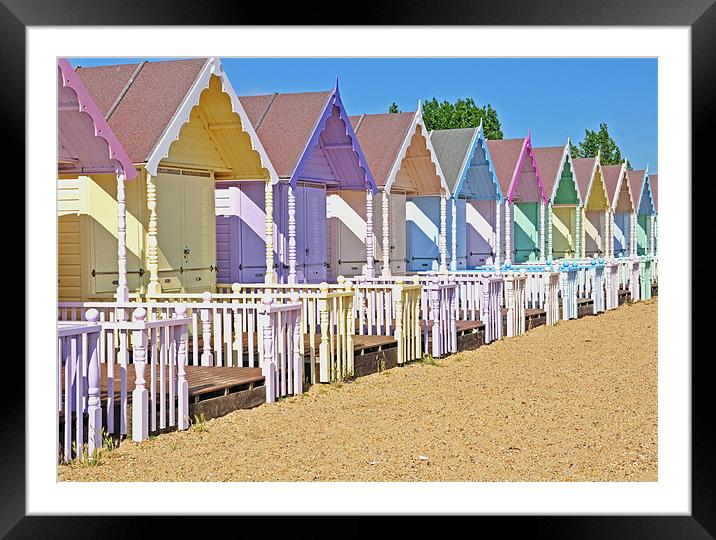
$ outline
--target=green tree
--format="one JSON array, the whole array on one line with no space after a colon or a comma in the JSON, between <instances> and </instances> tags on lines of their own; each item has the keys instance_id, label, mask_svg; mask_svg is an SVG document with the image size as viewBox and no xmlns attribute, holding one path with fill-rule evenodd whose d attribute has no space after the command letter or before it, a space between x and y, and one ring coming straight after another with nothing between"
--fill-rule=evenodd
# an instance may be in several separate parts
<instances>
[{"instance_id":1,"label":"green tree","mask_svg":"<svg viewBox=\"0 0 716 540\"><path fill-rule=\"evenodd\" d=\"M584 139L578 143L579 147L572 144L571 149L572 157L595 157L599 152L601 164L621 164L624 160L619 147L611 136L608 131L608 125L605 123L600 123L598 131L586 129ZM631 164L627 161L627 168L631 169Z\"/></svg>"},{"instance_id":2,"label":"green tree","mask_svg":"<svg viewBox=\"0 0 716 540\"><path fill-rule=\"evenodd\" d=\"M489 104L481 107L477 106L472 98L458 99L454 104L447 101L440 102L435 97L423 103L423 118L428 130L478 127L482 120L485 136L489 139L503 139L503 134L499 118L495 109Z\"/></svg>"},{"instance_id":3,"label":"green tree","mask_svg":"<svg viewBox=\"0 0 716 540\"><path fill-rule=\"evenodd\" d=\"M399 113L400 111L396 103L394 102L392 102L388 109L388 113Z\"/></svg>"}]
</instances>

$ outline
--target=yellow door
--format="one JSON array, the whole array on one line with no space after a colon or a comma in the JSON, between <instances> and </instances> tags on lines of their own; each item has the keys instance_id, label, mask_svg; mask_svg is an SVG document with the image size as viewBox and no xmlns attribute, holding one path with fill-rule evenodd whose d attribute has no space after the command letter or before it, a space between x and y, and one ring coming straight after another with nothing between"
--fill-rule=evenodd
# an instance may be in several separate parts
<instances>
[{"instance_id":1,"label":"yellow door","mask_svg":"<svg viewBox=\"0 0 716 540\"><path fill-rule=\"evenodd\" d=\"M182 243L181 247L182 257L182 280L184 288L187 292L196 292L208 290L213 290L216 280L216 274L213 270L216 259L216 226L214 192L214 182L210 176L197 176L182 174L183 197L182 206Z\"/></svg>"},{"instance_id":2,"label":"yellow door","mask_svg":"<svg viewBox=\"0 0 716 540\"><path fill-rule=\"evenodd\" d=\"M116 177L112 175L98 175L87 179L90 212L88 218L90 246L90 295L104 296L114 294L118 285L118 268L117 263L118 251L117 226ZM131 293L139 292L141 284L140 271L142 266L143 225L142 227L143 211L142 187L139 178L125 183L126 216L127 236L127 276L128 286Z\"/></svg>"},{"instance_id":3,"label":"yellow door","mask_svg":"<svg viewBox=\"0 0 716 540\"><path fill-rule=\"evenodd\" d=\"M164 170L158 174L155 180L157 192L157 219L158 265L159 281L163 292L175 292L181 289L181 269L183 260L182 245L182 177L180 171Z\"/></svg>"}]
</instances>

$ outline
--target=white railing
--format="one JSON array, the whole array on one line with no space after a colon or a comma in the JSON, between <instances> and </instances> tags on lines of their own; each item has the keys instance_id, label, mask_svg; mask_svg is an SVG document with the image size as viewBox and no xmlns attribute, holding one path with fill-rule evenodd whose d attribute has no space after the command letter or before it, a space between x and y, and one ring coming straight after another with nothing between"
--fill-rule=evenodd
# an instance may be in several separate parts
<instances>
[{"instance_id":1,"label":"white railing","mask_svg":"<svg viewBox=\"0 0 716 540\"><path fill-rule=\"evenodd\" d=\"M645 300L650 299L652 296L651 288L652 284L652 258L649 256L642 256L640 262L639 278L640 288L640 299Z\"/></svg>"},{"instance_id":2,"label":"white railing","mask_svg":"<svg viewBox=\"0 0 716 540\"><path fill-rule=\"evenodd\" d=\"M592 291L591 298L593 302L593 313L596 314L605 311L605 265L601 262L593 262L590 274L592 279Z\"/></svg>"},{"instance_id":3,"label":"white railing","mask_svg":"<svg viewBox=\"0 0 716 540\"><path fill-rule=\"evenodd\" d=\"M618 274L619 266L616 261L605 262L604 271L606 302L606 310L616 309L618 306L619 278Z\"/></svg>"},{"instance_id":4,"label":"white railing","mask_svg":"<svg viewBox=\"0 0 716 540\"><path fill-rule=\"evenodd\" d=\"M577 288L578 269L576 266L564 261L559 269L560 275L560 292L562 304L562 316L564 320L578 319Z\"/></svg>"},{"instance_id":5,"label":"white railing","mask_svg":"<svg viewBox=\"0 0 716 540\"><path fill-rule=\"evenodd\" d=\"M269 294L274 305L297 302L301 302L301 352L305 351L310 366L305 375L309 384L334 381L339 376L343 378L353 376L354 354L353 346L355 319L353 312L353 286L348 280L337 284L302 284L298 285L276 284L247 284L217 285L218 293L205 292L200 294L178 293L162 293L151 296L151 300L157 303L177 301L185 302L199 299L212 305L211 312L217 316L213 317L214 326L204 327L205 343L213 336L215 341L232 342L225 337L231 330L231 324L227 322L228 312L239 308L239 317L234 317L234 332L235 340L243 336L251 340L247 352L251 367L254 357L253 347L258 343L252 336L257 330L257 323L250 317L256 315L255 309L262 303L265 294ZM248 318L243 316L242 309L252 313Z\"/></svg>"},{"instance_id":6,"label":"white railing","mask_svg":"<svg viewBox=\"0 0 716 540\"><path fill-rule=\"evenodd\" d=\"M421 343L421 287L417 278L406 281L399 277L392 283L376 283L359 275L354 287L357 328L358 335L394 336L397 343L399 364L418 359L422 356Z\"/></svg>"},{"instance_id":7,"label":"white railing","mask_svg":"<svg viewBox=\"0 0 716 540\"><path fill-rule=\"evenodd\" d=\"M640 261L638 257L636 257L630 260L629 285L630 297L632 301L639 301L641 297L640 294Z\"/></svg>"},{"instance_id":8,"label":"white railing","mask_svg":"<svg viewBox=\"0 0 716 540\"><path fill-rule=\"evenodd\" d=\"M58 385L60 403L65 402L64 413L64 461L72 459L71 445L71 413L75 413L76 432L75 457L83 450L82 416L86 412L88 416L88 438L87 449L90 456L101 446L102 428L110 435L121 436L127 433L128 390L127 385L127 370L131 364L135 371L135 387L132 392L132 438L136 441L145 440L151 430L162 429L168 426L183 429L188 428L188 385L185 378L186 340L190 319L186 317L186 308L178 306L173 317L162 320L146 321L147 310L137 306L132 313L133 320L124 320L130 305L108 303L111 307L103 306L105 314L110 311L116 315L112 322L100 322L100 310L88 307L81 310L91 325L81 325L76 321L57 321L61 355L58 361ZM100 393L100 382L106 382L105 421L103 426ZM116 391L116 375L119 375L119 425L115 425ZM89 337L91 328L92 339L83 338L82 355L77 354L78 332ZM146 367L150 371L150 387L146 388ZM104 363L104 376L102 381L102 365Z\"/></svg>"},{"instance_id":9,"label":"white railing","mask_svg":"<svg viewBox=\"0 0 716 540\"><path fill-rule=\"evenodd\" d=\"M502 274L497 273L493 274L483 274L480 281L483 299L481 305L482 312L481 319L485 328L485 343L489 343L501 339L503 335L503 325L502 304L504 279Z\"/></svg>"},{"instance_id":10,"label":"white railing","mask_svg":"<svg viewBox=\"0 0 716 540\"><path fill-rule=\"evenodd\" d=\"M519 273L518 275L509 270L505 276L505 302L507 310L507 337L511 337L525 333L526 329L526 315L525 311L526 301L526 289L527 279L526 272Z\"/></svg>"},{"instance_id":11,"label":"white railing","mask_svg":"<svg viewBox=\"0 0 716 540\"><path fill-rule=\"evenodd\" d=\"M58 455L67 462L82 453L85 445L84 422L84 412L88 414L87 448L90 455L101 446L102 417L100 400L98 343L102 328L97 322L99 314L94 310L87 314L86 323L78 322L58 324L57 377L58 402L57 407L58 416L63 415L64 433L62 448L58 448ZM74 427L74 453L73 450L73 423Z\"/></svg>"},{"instance_id":12,"label":"white railing","mask_svg":"<svg viewBox=\"0 0 716 540\"><path fill-rule=\"evenodd\" d=\"M556 271L544 271L545 293L545 298L544 309L546 313L546 325L554 325L560 320L559 309L560 273Z\"/></svg>"}]
</instances>

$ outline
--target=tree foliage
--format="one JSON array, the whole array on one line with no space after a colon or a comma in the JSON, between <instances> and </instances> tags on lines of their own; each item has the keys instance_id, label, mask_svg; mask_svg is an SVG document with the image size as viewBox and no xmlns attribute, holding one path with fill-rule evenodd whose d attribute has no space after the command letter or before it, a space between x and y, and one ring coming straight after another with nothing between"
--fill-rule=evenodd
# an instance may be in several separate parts
<instances>
[{"instance_id":1,"label":"tree foliage","mask_svg":"<svg viewBox=\"0 0 716 540\"><path fill-rule=\"evenodd\" d=\"M570 143L570 151L573 158L586 157L595 157L599 153L601 163L606 165L611 164L621 164L624 160L619 147L611 136L608 131L608 125L605 123L600 123L598 131L586 129L584 139L578 143L578 147ZM627 168L631 169L631 164L627 161Z\"/></svg>"},{"instance_id":2,"label":"tree foliage","mask_svg":"<svg viewBox=\"0 0 716 540\"><path fill-rule=\"evenodd\" d=\"M481 107L477 106L472 98L458 99L454 104L447 101L440 102L435 97L423 103L423 116L426 126L429 130L478 127L482 119L485 136L489 139L503 139L503 134L499 118L495 109L489 104Z\"/></svg>"},{"instance_id":3,"label":"tree foliage","mask_svg":"<svg viewBox=\"0 0 716 540\"><path fill-rule=\"evenodd\" d=\"M388 109L388 113L397 113L401 112L398 107L396 103L397 102L392 102Z\"/></svg>"}]
</instances>

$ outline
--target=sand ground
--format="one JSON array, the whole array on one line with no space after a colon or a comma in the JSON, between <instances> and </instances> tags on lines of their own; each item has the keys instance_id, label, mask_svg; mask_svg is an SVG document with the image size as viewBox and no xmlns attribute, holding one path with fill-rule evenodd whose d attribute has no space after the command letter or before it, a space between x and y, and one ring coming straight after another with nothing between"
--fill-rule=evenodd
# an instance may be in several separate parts
<instances>
[{"instance_id":1,"label":"sand ground","mask_svg":"<svg viewBox=\"0 0 716 540\"><path fill-rule=\"evenodd\" d=\"M364 377L350 383L314 386L303 395L253 409L238 411L205 423L206 431L175 432L154 437L138 445L126 439L117 449L103 454L99 465L59 465L59 481L657 481L657 298L642 303L628 304L608 313L531 330L526 334L440 360L437 364L419 363Z\"/></svg>"}]
</instances>

